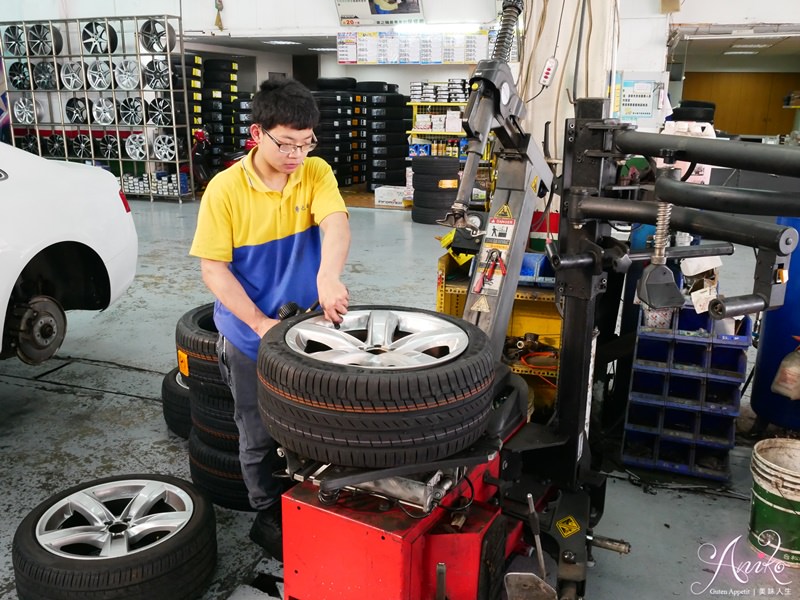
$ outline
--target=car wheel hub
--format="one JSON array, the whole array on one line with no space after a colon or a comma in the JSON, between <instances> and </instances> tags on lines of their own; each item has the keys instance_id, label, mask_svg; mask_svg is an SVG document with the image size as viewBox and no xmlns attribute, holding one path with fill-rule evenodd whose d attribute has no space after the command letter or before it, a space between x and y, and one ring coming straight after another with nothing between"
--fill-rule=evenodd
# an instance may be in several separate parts
<instances>
[{"instance_id":1,"label":"car wheel hub","mask_svg":"<svg viewBox=\"0 0 800 600\"><path fill-rule=\"evenodd\" d=\"M17 350L19 358L29 364L38 364L52 357L60 347L66 334L66 317L64 311L55 299L44 296L33 297L24 307L24 311L20 319Z\"/></svg>"}]
</instances>

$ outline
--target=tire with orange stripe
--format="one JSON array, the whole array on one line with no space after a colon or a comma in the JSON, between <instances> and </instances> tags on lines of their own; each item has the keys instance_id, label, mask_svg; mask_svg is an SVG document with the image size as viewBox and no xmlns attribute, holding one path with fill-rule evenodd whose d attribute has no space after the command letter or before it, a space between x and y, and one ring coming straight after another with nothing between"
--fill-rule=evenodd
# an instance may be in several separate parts
<instances>
[{"instance_id":1,"label":"tire with orange stripe","mask_svg":"<svg viewBox=\"0 0 800 600\"><path fill-rule=\"evenodd\" d=\"M213 319L214 303L209 303L193 309L185 313L178 321L175 333L179 372L185 377L190 377L197 380L215 383L222 383L216 352L216 345L219 334Z\"/></svg>"},{"instance_id":2,"label":"tire with orange stripe","mask_svg":"<svg viewBox=\"0 0 800 600\"><path fill-rule=\"evenodd\" d=\"M379 468L439 460L468 448L482 435L490 415L496 366L492 357L487 336L477 327L461 319L430 311L401 307L351 307L350 313L369 310L427 315L459 334L467 343L452 360L437 359L418 366L391 368L330 363L313 357L313 352L300 351L286 343L287 334L308 319L320 319L319 313L306 313L281 321L262 338L258 356L259 406L262 419L273 437L285 448L304 457L344 466ZM340 333L348 335L346 318Z\"/></svg>"}]
</instances>

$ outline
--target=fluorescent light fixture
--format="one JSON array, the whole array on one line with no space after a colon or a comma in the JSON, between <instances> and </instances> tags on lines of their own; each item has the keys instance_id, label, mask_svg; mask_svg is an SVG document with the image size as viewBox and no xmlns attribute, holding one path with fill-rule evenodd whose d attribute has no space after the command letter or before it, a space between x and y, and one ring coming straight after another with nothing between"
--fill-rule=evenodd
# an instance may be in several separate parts
<instances>
[{"instance_id":1,"label":"fluorescent light fixture","mask_svg":"<svg viewBox=\"0 0 800 600\"><path fill-rule=\"evenodd\" d=\"M311 47L307 49L310 51L325 52L335 52L338 50L335 48Z\"/></svg>"},{"instance_id":2,"label":"fluorescent light fixture","mask_svg":"<svg viewBox=\"0 0 800 600\"><path fill-rule=\"evenodd\" d=\"M745 43L741 44L734 44L730 47L735 48L766 48L771 47L775 44L750 44Z\"/></svg>"},{"instance_id":3,"label":"fluorescent light fixture","mask_svg":"<svg viewBox=\"0 0 800 600\"><path fill-rule=\"evenodd\" d=\"M393 26L393 30L398 33L407 34L433 34L437 33L446 34L462 34L477 33L483 29L483 26L477 23L473 24L466 23L448 24L407 23L402 23Z\"/></svg>"},{"instance_id":4,"label":"fluorescent light fixture","mask_svg":"<svg viewBox=\"0 0 800 600\"><path fill-rule=\"evenodd\" d=\"M800 37L800 32L786 32L784 33L763 33L748 35L726 34L710 34L706 35L702 34L695 34L685 35L682 39L689 40L716 40L739 39L750 39L754 40L783 38L796 37Z\"/></svg>"},{"instance_id":5,"label":"fluorescent light fixture","mask_svg":"<svg viewBox=\"0 0 800 600\"><path fill-rule=\"evenodd\" d=\"M301 45L300 42L293 41L289 40L267 40L269 41L265 41L262 43L273 45Z\"/></svg>"},{"instance_id":6,"label":"fluorescent light fixture","mask_svg":"<svg viewBox=\"0 0 800 600\"><path fill-rule=\"evenodd\" d=\"M759 53L756 51L726 51L722 54L729 55L754 55Z\"/></svg>"}]
</instances>

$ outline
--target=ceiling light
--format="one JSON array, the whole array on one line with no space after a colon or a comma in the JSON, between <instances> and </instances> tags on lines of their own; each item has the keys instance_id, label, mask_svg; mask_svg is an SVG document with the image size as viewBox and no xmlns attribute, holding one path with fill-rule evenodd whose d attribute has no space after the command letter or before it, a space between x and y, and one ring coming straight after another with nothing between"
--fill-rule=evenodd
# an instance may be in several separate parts
<instances>
[{"instance_id":1,"label":"ceiling light","mask_svg":"<svg viewBox=\"0 0 800 600\"><path fill-rule=\"evenodd\" d=\"M311 47L307 49L310 51L325 52L336 52L337 48Z\"/></svg>"},{"instance_id":2,"label":"ceiling light","mask_svg":"<svg viewBox=\"0 0 800 600\"><path fill-rule=\"evenodd\" d=\"M775 44L734 44L733 43L732 48L766 48L770 47Z\"/></svg>"},{"instance_id":3,"label":"ceiling light","mask_svg":"<svg viewBox=\"0 0 800 600\"><path fill-rule=\"evenodd\" d=\"M293 41L287 40L267 40L269 41L265 41L262 43L273 45L300 45L300 42Z\"/></svg>"},{"instance_id":4,"label":"ceiling light","mask_svg":"<svg viewBox=\"0 0 800 600\"><path fill-rule=\"evenodd\" d=\"M750 39L754 40L782 38L796 37L800 36L800 32L792 31L794 32L776 33L767 34L763 33L751 35L723 34L695 34L685 35L683 39L688 40L713 40L736 39Z\"/></svg>"},{"instance_id":5,"label":"ceiling light","mask_svg":"<svg viewBox=\"0 0 800 600\"><path fill-rule=\"evenodd\" d=\"M727 51L722 54L729 55L754 55L759 53L756 51Z\"/></svg>"}]
</instances>

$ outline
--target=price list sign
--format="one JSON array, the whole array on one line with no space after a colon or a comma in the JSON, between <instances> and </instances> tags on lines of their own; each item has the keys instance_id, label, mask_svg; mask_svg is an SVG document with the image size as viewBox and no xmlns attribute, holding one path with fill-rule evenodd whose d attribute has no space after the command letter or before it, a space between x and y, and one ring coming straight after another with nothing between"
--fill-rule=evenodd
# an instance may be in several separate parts
<instances>
[{"instance_id":1,"label":"price list sign","mask_svg":"<svg viewBox=\"0 0 800 600\"><path fill-rule=\"evenodd\" d=\"M421 6L421 0L336 0L336 3L341 25L346 26L359 26L392 25L402 23L423 23L424 19Z\"/></svg>"}]
</instances>

